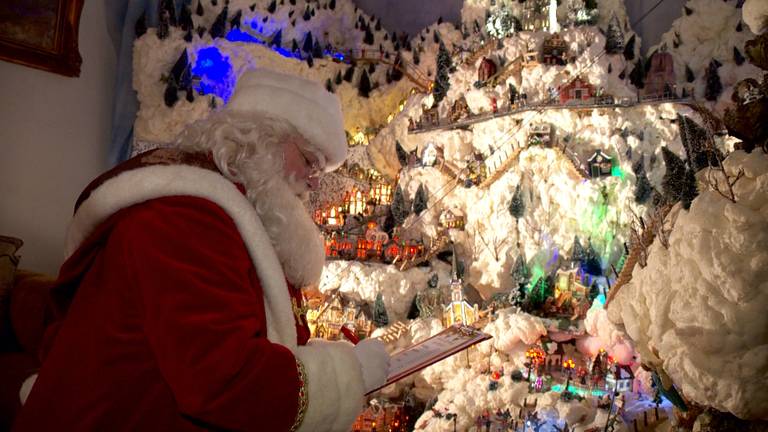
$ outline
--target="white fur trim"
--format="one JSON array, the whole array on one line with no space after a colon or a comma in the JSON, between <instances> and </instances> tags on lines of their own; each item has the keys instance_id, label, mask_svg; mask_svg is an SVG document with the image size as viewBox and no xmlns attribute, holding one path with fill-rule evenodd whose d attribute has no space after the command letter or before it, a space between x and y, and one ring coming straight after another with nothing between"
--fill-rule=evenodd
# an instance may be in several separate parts
<instances>
[{"instance_id":1,"label":"white fur trim","mask_svg":"<svg viewBox=\"0 0 768 432\"><path fill-rule=\"evenodd\" d=\"M308 405L304 420L298 431L335 431L346 432L363 409L364 391L361 368L351 344L344 341L326 341L312 338L306 346L299 346L295 353L304 366L307 379Z\"/></svg>"},{"instance_id":2,"label":"white fur trim","mask_svg":"<svg viewBox=\"0 0 768 432\"><path fill-rule=\"evenodd\" d=\"M39 374L34 374L30 376L23 382L19 392L19 394L21 405L24 405L29 396L36 381Z\"/></svg>"},{"instance_id":3,"label":"white fur trim","mask_svg":"<svg viewBox=\"0 0 768 432\"><path fill-rule=\"evenodd\" d=\"M263 69L257 69L245 73L238 81L236 90L226 108L234 112L246 113L253 112L265 112L273 116L287 120L318 150L325 156L325 171L331 171L340 166L347 155L347 144L342 112L340 102L337 96L329 92L319 83L294 76Z\"/></svg>"},{"instance_id":4,"label":"white fur trim","mask_svg":"<svg viewBox=\"0 0 768 432\"><path fill-rule=\"evenodd\" d=\"M183 165L157 165L126 171L104 182L81 204L69 226L66 241L66 256L69 257L93 230L110 216L120 210L148 200L169 196L188 196L208 199L221 207L233 220L240 233L258 273L264 295L268 331L267 336L270 341L281 344L295 352L297 341L296 328L284 273L268 236L253 206L230 181L217 173L206 169Z\"/></svg>"}]
</instances>

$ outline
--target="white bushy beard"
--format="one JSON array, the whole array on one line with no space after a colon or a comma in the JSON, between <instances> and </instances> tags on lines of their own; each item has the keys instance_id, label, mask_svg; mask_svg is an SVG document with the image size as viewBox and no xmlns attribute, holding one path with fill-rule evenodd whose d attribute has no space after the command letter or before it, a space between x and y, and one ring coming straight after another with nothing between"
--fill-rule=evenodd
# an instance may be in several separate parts
<instances>
[{"instance_id":1,"label":"white bushy beard","mask_svg":"<svg viewBox=\"0 0 768 432\"><path fill-rule=\"evenodd\" d=\"M280 261L287 279L294 287L301 288L318 285L325 261L324 244L321 234L308 212L304 204L308 195L307 186L291 179L285 179L282 173L278 174L255 171L246 171L245 179L247 195L260 217Z\"/></svg>"}]
</instances>

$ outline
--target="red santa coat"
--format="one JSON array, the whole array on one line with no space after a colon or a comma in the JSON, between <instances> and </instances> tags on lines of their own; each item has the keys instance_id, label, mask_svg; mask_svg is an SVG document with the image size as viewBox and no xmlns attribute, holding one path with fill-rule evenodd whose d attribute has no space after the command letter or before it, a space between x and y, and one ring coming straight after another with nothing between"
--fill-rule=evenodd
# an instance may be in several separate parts
<instances>
[{"instance_id":1,"label":"red santa coat","mask_svg":"<svg viewBox=\"0 0 768 432\"><path fill-rule=\"evenodd\" d=\"M84 195L68 232L68 249L73 252L62 268L54 297L65 318L50 329L41 372L13 429L19 431L64 430L197 430L206 429L276 431L290 430L298 417L302 390L308 397L304 419L299 430L347 430L361 408L363 385L359 365L349 343L308 340L307 323L295 321L291 298L299 300L301 294L287 286L279 261L254 209L234 184L207 167L172 164L143 166L125 171L119 168L91 192ZM306 373L301 376L297 358Z\"/></svg>"}]
</instances>

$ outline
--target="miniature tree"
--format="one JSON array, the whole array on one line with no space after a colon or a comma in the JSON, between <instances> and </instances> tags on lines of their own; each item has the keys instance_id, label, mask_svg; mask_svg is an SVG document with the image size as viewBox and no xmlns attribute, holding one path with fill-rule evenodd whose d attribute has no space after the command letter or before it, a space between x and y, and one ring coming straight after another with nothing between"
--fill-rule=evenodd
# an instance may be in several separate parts
<instances>
[{"instance_id":1,"label":"miniature tree","mask_svg":"<svg viewBox=\"0 0 768 432\"><path fill-rule=\"evenodd\" d=\"M342 83L342 76L340 71L337 71L337 74L335 75L334 84L338 86L339 85Z\"/></svg>"},{"instance_id":2,"label":"miniature tree","mask_svg":"<svg viewBox=\"0 0 768 432\"><path fill-rule=\"evenodd\" d=\"M307 6L302 16L302 18L304 21L308 21L311 19L311 15L309 6Z\"/></svg>"},{"instance_id":3,"label":"miniature tree","mask_svg":"<svg viewBox=\"0 0 768 432\"><path fill-rule=\"evenodd\" d=\"M398 141L396 139L395 144L395 150L398 161L403 169L404 168L408 165L408 155L407 153Z\"/></svg>"},{"instance_id":4,"label":"miniature tree","mask_svg":"<svg viewBox=\"0 0 768 432\"><path fill-rule=\"evenodd\" d=\"M414 295L407 316L408 319L412 320L418 318L420 315L420 311L418 305L418 295Z\"/></svg>"},{"instance_id":5,"label":"miniature tree","mask_svg":"<svg viewBox=\"0 0 768 432\"><path fill-rule=\"evenodd\" d=\"M634 190L635 202L643 205L651 196L653 189L647 176L644 166L644 161L642 157L632 167L636 177L635 192Z\"/></svg>"},{"instance_id":6,"label":"miniature tree","mask_svg":"<svg viewBox=\"0 0 768 432\"><path fill-rule=\"evenodd\" d=\"M330 0L330 2L328 4L328 8L331 10L335 10L336 4L336 0Z\"/></svg>"},{"instance_id":7,"label":"miniature tree","mask_svg":"<svg viewBox=\"0 0 768 432\"><path fill-rule=\"evenodd\" d=\"M161 0L160 7L159 11L161 16L164 12L168 12L168 25L175 27L177 24L176 14L176 10L174 0Z\"/></svg>"},{"instance_id":8,"label":"miniature tree","mask_svg":"<svg viewBox=\"0 0 768 432\"><path fill-rule=\"evenodd\" d=\"M687 64L685 67L685 71L686 81L689 83L693 83L695 80L695 76L693 72Z\"/></svg>"},{"instance_id":9,"label":"miniature tree","mask_svg":"<svg viewBox=\"0 0 768 432\"><path fill-rule=\"evenodd\" d=\"M316 38L313 45L312 53L312 57L319 59L323 58L323 51L318 40Z\"/></svg>"},{"instance_id":10,"label":"miniature tree","mask_svg":"<svg viewBox=\"0 0 768 432\"><path fill-rule=\"evenodd\" d=\"M723 157L719 150L708 144L710 140L707 130L689 118L678 114L678 122L681 140L685 149L689 166L695 172L710 166L718 166L720 161Z\"/></svg>"},{"instance_id":11,"label":"miniature tree","mask_svg":"<svg viewBox=\"0 0 768 432\"><path fill-rule=\"evenodd\" d=\"M722 65L717 60L713 59L708 66L705 75L706 83L704 96L706 100L712 101L716 101L722 92L723 88L718 72L718 68Z\"/></svg>"},{"instance_id":12,"label":"miniature tree","mask_svg":"<svg viewBox=\"0 0 768 432\"><path fill-rule=\"evenodd\" d=\"M240 29L242 16L242 10L237 10L237 11L233 17L230 21L230 29L234 29L235 28Z\"/></svg>"},{"instance_id":13,"label":"miniature tree","mask_svg":"<svg viewBox=\"0 0 768 432\"><path fill-rule=\"evenodd\" d=\"M273 47L281 47L282 43L282 29L279 29L274 35L271 40L270 43Z\"/></svg>"},{"instance_id":14,"label":"miniature tree","mask_svg":"<svg viewBox=\"0 0 768 432\"><path fill-rule=\"evenodd\" d=\"M519 255L516 260L511 272L511 278L513 286L512 292L515 293L514 298L515 302L512 303L520 307L525 297L526 289L530 280L530 271L525 261L524 255Z\"/></svg>"},{"instance_id":15,"label":"miniature tree","mask_svg":"<svg viewBox=\"0 0 768 432\"><path fill-rule=\"evenodd\" d=\"M343 79L344 81L349 82L351 83L353 79L355 70L355 66L356 65L352 64L347 69L344 74Z\"/></svg>"},{"instance_id":16,"label":"miniature tree","mask_svg":"<svg viewBox=\"0 0 768 432\"><path fill-rule=\"evenodd\" d=\"M380 291L376 297L374 304L373 311L373 323L378 327L383 327L389 324L389 320L387 311L385 305L383 301L382 293Z\"/></svg>"},{"instance_id":17,"label":"miniature tree","mask_svg":"<svg viewBox=\"0 0 768 432\"><path fill-rule=\"evenodd\" d=\"M580 267L586 259L586 253L579 239L578 235L575 235L571 253L571 260L573 263L577 263Z\"/></svg>"},{"instance_id":18,"label":"miniature tree","mask_svg":"<svg viewBox=\"0 0 768 432\"><path fill-rule=\"evenodd\" d=\"M398 185L395 192L391 206L391 210L396 226L401 226L409 214L409 208L406 204L404 195L402 190L400 186Z\"/></svg>"},{"instance_id":19,"label":"miniature tree","mask_svg":"<svg viewBox=\"0 0 768 432\"><path fill-rule=\"evenodd\" d=\"M192 20L192 12L188 4L183 4L181 8L179 20L179 24L180 28L184 31L188 31L194 28L194 24Z\"/></svg>"},{"instance_id":20,"label":"miniature tree","mask_svg":"<svg viewBox=\"0 0 768 432\"><path fill-rule=\"evenodd\" d=\"M599 276L603 273L602 269L601 260L600 256L595 249L591 241L589 241L586 250L585 254L585 258L582 265L584 272L595 276Z\"/></svg>"},{"instance_id":21,"label":"miniature tree","mask_svg":"<svg viewBox=\"0 0 768 432\"><path fill-rule=\"evenodd\" d=\"M204 14L204 10L202 4L202 0L198 0L198 3L196 9L196 15L201 16L205 15Z\"/></svg>"},{"instance_id":22,"label":"miniature tree","mask_svg":"<svg viewBox=\"0 0 768 432\"><path fill-rule=\"evenodd\" d=\"M688 209L692 201L698 193L696 186L695 179L692 172L686 168L685 164L676 154L672 152L666 147L662 147L662 153L666 168L666 171L662 181L662 188L666 201L672 203L682 201L684 208Z\"/></svg>"},{"instance_id":23,"label":"miniature tree","mask_svg":"<svg viewBox=\"0 0 768 432\"><path fill-rule=\"evenodd\" d=\"M313 49L314 43L311 31L306 34L302 47L302 50L304 53L311 54Z\"/></svg>"},{"instance_id":24,"label":"miniature tree","mask_svg":"<svg viewBox=\"0 0 768 432\"><path fill-rule=\"evenodd\" d=\"M630 73L630 81L636 88L640 89L644 88L645 68L645 63L642 57L640 57Z\"/></svg>"},{"instance_id":25,"label":"miniature tree","mask_svg":"<svg viewBox=\"0 0 768 432\"><path fill-rule=\"evenodd\" d=\"M627 61L631 61L634 60L635 56L635 35L633 34L627 42L624 48L624 56Z\"/></svg>"},{"instance_id":26,"label":"miniature tree","mask_svg":"<svg viewBox=\"0 0 768 432\"><path fill-rule=\"evenodd\" d=\"M332 93L334 93L334 88L332 82L330 78L328 78L325 83L325 86L326 90Z\"/></svg>"},{"instance_id":27,"label":"miniature tree","mask_svg":"<svg viewBox=\"0 0 768 432\"><path fill-rule=\"evenodd\" d=\"M228 13L228 6L225 5L217 16L214 22L211 26L210 30L210 34L213 39L219 38L224 36L226 31L226 25Z\"/></svg>"},{"instance_id":28,"label":"miniature tree","mask_svg":"<svg viewBox=\"0 0 768 432\"><path fill-rule=\"evenodd\" d=\"M369 26L366 25L364 30L365 34L364 33L363 43L372 46L374 43L374 36Z\"/></svg>"},{"instance_id":29,"label":"miniature tree","mask_svg":"<svg viewBox=\"0 0 768 432\"><path fill-rule=\"evenodd\" d=\"M439 47L436 63L437 63L437 68L435 81L433 89L433 92L435 104L437 104L445 98L450 87L450 80L449 73L453 66L450 54L441 40Z\"/></svg>"},{"instance_id":30,"label":"miniature tree","mask_svg":"<svg viewBox=\"0 0 768 432\"><path fill-rule=\"evenodd\" d=\"M160 13L159 20L156 32L157 39L163 40L168 37L170 29L169 20L167 11L161 11Z\"/></svg>"},{"instance_id":31,"label":"miniature tree","mask_svg":"<svg viewBox=\"0 0 768 432\"><path fill-rule=\"evenodd\" d=\"M167 107L173 107L178 100L178 88L175 80L169 79L167 83L166 88L164 94L164 102Z\"/></svg>"},{"instance_id":32,"label":"miniature tree","mask_svg":"<svg viewBox=\"0 0 768 432\"><path fill-rule=\"evenodd\" d=\"M413 214L419 215L423 212L428 209L428 198L426 190L423 184L420 184L418 188L414 197L413 204Z\"/></svg>"},{"instance_id":33,"label":"miniature tree","mask_svg":"<svg viewBox=\"0 0 768 432\"><path fill-rule=\"evenodd\" d=\"M368 98L371 90L371 83L367 71L363 70L359 80L358 89L358 95L361 97Z\"/></svg>"},{"instance_id":34,"label":"miniature tree","mask_svg":"<svg viewBox=\"0 0 768 432\"><path fill-rule=\"evenodd\" d=\"M276 0L272 0L269 4L267 8L267 12L270 14L273 14L276 10L276 5L277 7Z\"/></svg>"},{"instance_id":35,"label":"miniature tree","mask_svg":"<svg viewBox=\"0 0 768 432\"><path fill-rule=\"evenodd\" d=\"M741 65L745 62L745 58L738 49L738 48L734 46L733 49L733 58L736 65Z\"/></svg>"},{"instance_id":36,"label":"miniature tree","mask_svg":"<svg viewBox=\"0 0 768 432\"><path fill-rule=\"evenodd\" d=\"M607 54L619 54L623 52L624 46L624 36L617 17L614 13L606 30L606 41L605 50Z\"/></svg>"},{"instance_id":37,"label":"miniature tree","mask_svg":"<svg viewBox=\"0 0 768 432\"><path fill-rule=\"evenodd\" d=\"M523 217L525 212L525 203L522 197L522 191L521 193L520 183L516 187L515 191L509 205L508 209L511 215L515 218L516 222L516 229L518 241L518 247L520 247L519 219Z\"/></svg>"}]
</instances>

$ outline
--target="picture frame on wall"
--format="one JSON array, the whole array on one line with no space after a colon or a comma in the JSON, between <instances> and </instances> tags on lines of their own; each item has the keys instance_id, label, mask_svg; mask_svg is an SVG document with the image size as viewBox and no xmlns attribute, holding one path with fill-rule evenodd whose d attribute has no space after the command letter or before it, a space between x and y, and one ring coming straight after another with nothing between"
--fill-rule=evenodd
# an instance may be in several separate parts
<instances>
[{"instance_id":1,"label":"picture frame on wall","mask_svg":"<svg viewBox=\"0 0 768 432\"><path fill-rule=\"evenodd\" d=\"M82 60L78 47L79 22L84 0L1 0L0 5L0 60L3 60L71 77L79 77Z\"/></svg>"}]
</instances>

